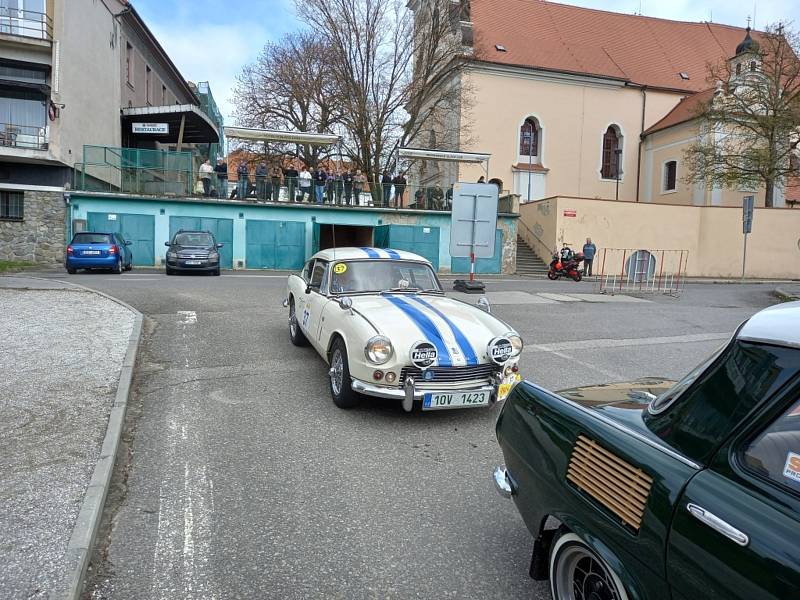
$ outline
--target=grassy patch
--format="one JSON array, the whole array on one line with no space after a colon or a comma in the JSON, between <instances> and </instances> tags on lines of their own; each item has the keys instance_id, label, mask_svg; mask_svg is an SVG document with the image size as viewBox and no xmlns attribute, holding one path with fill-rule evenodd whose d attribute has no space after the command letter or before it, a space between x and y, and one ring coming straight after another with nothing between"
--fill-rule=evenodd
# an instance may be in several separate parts
<instances>
[{"instance_id":1,"label":"grassy patch","mask_svg":"<svg viewBox=\"0 0 800 600\"><path fill-rule=\"evenodd\" d=\"M0 260L0 273L5 272L10 272L23 270L28 268L35 267L35 263L30 262L26 261L10 261Z\"/></svg>"}]
</instances>

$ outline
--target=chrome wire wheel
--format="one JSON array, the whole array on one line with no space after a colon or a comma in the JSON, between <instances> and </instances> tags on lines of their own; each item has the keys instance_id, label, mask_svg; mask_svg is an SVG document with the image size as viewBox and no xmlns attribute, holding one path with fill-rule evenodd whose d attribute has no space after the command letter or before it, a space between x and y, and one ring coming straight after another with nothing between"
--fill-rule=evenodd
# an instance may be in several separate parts
<instances>
[{"instance_id":1,"label":"chrome wire wheel","mask_svg":"<svg viewBox=\"0 0 800 600\"><path fill-rule=\"evenodd\" d=\"M297 333L297 326L298 328L297 321L295 311L295 307L294 302L291 302L289 309L289 323L290 333L292 337L295 337Z\"/></svg>"},{"instance_id":2,"label":"chrome wire wheel","mask_svg":"<svg viewBox=\"0 0 800 600\"><path fill-rule=\"evenodd\" d=\"M333 352L331 359L330 377L331 381L331 386L333 394L337 396L341 393L343 385L344 375L344 364L341 349L337 347Z\"/></svg>"},{"instance_id":3,"label":"chrome wire wheel","mask_svg":"<svg viewBox=\"0 0 800 600\"><path fill-rule=\"evenodd\" d=\"M571 533L563 536L556 543L551 561L551 584L554 600L627 600L627 595L618 577L611 570L608 565L586 546L579 537Z\"/></svg>"}]
</instances>

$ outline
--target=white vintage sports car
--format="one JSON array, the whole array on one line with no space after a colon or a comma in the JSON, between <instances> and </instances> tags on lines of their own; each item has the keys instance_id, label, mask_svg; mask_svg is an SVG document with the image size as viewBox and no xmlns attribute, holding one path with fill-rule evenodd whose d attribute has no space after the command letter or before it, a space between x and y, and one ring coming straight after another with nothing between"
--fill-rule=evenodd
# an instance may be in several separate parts
<instances>
[{"instance_id":1,"label":"white vintage sports car","mask_svg":"<svg viewBox=\"0 0 800 600\"><path fill-rule=\"evenodd\" d=\"M329 364L330 388L334 403L343 409L355 406L363 395L402 400L403 409L410 412L416 403L424 410L486 406L506 397L514 384L522 378L518 373L518 361L523 345L522 339L512 328L491 314L487 301L480 300L481 308L445 296L434 270L425 258L409 252L366 247L329 249L317 253L310 259L301 273L290 275L288 282L289 333L293 344L300 346L310 343Z\"/></svg>"}]
</instances>

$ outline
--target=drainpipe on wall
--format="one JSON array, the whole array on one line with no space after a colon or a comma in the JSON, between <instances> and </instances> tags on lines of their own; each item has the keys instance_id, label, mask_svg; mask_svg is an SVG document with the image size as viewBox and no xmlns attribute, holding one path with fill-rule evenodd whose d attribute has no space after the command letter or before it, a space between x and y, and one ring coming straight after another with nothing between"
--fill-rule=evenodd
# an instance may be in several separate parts
<instances>
[{"instance_id":1,"label":"drainpipe on wall","mask_svg":"<svg viewBox=\"0 0 800 600\"><path fill-rule=\"evenodd\" d=\"M642 148L643 142L643 135L645 123L646 101L646 94L647 86L641 86L642 100L642 105L641 120L638 150L637 168L636 189L636 202L638 203L640 199L640 189L641 167Z\"/></svg>"}]
</instances>

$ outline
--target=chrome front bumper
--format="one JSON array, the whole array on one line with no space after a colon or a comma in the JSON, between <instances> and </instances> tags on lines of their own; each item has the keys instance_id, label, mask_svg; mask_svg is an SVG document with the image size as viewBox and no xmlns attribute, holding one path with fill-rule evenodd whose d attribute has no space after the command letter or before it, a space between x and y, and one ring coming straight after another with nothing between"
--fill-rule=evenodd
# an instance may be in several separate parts
<instances>
[{"instance_id":1,"label":"chrome front bumper","mask_svg":"<svg viewBox=\"0 0 800 600\"><path fill-rule=\"evenodd\" d=\"M425 393L431 390L418 390L415 386L415 382L413 377L407 377L403 388L390 388L382 386L378 386L353 378L351 385L352 390L362 394L384 398L401 400L403 408L406 412L411 412L413 408L413 404L415 400L422 400ZM463 388L454 389L453 392L466 392L489 388L493 389L489 403L494 403L497 399L497 394L500 381L496 376L491 382L480 385Z\"/></svg>"}]
</instances>

